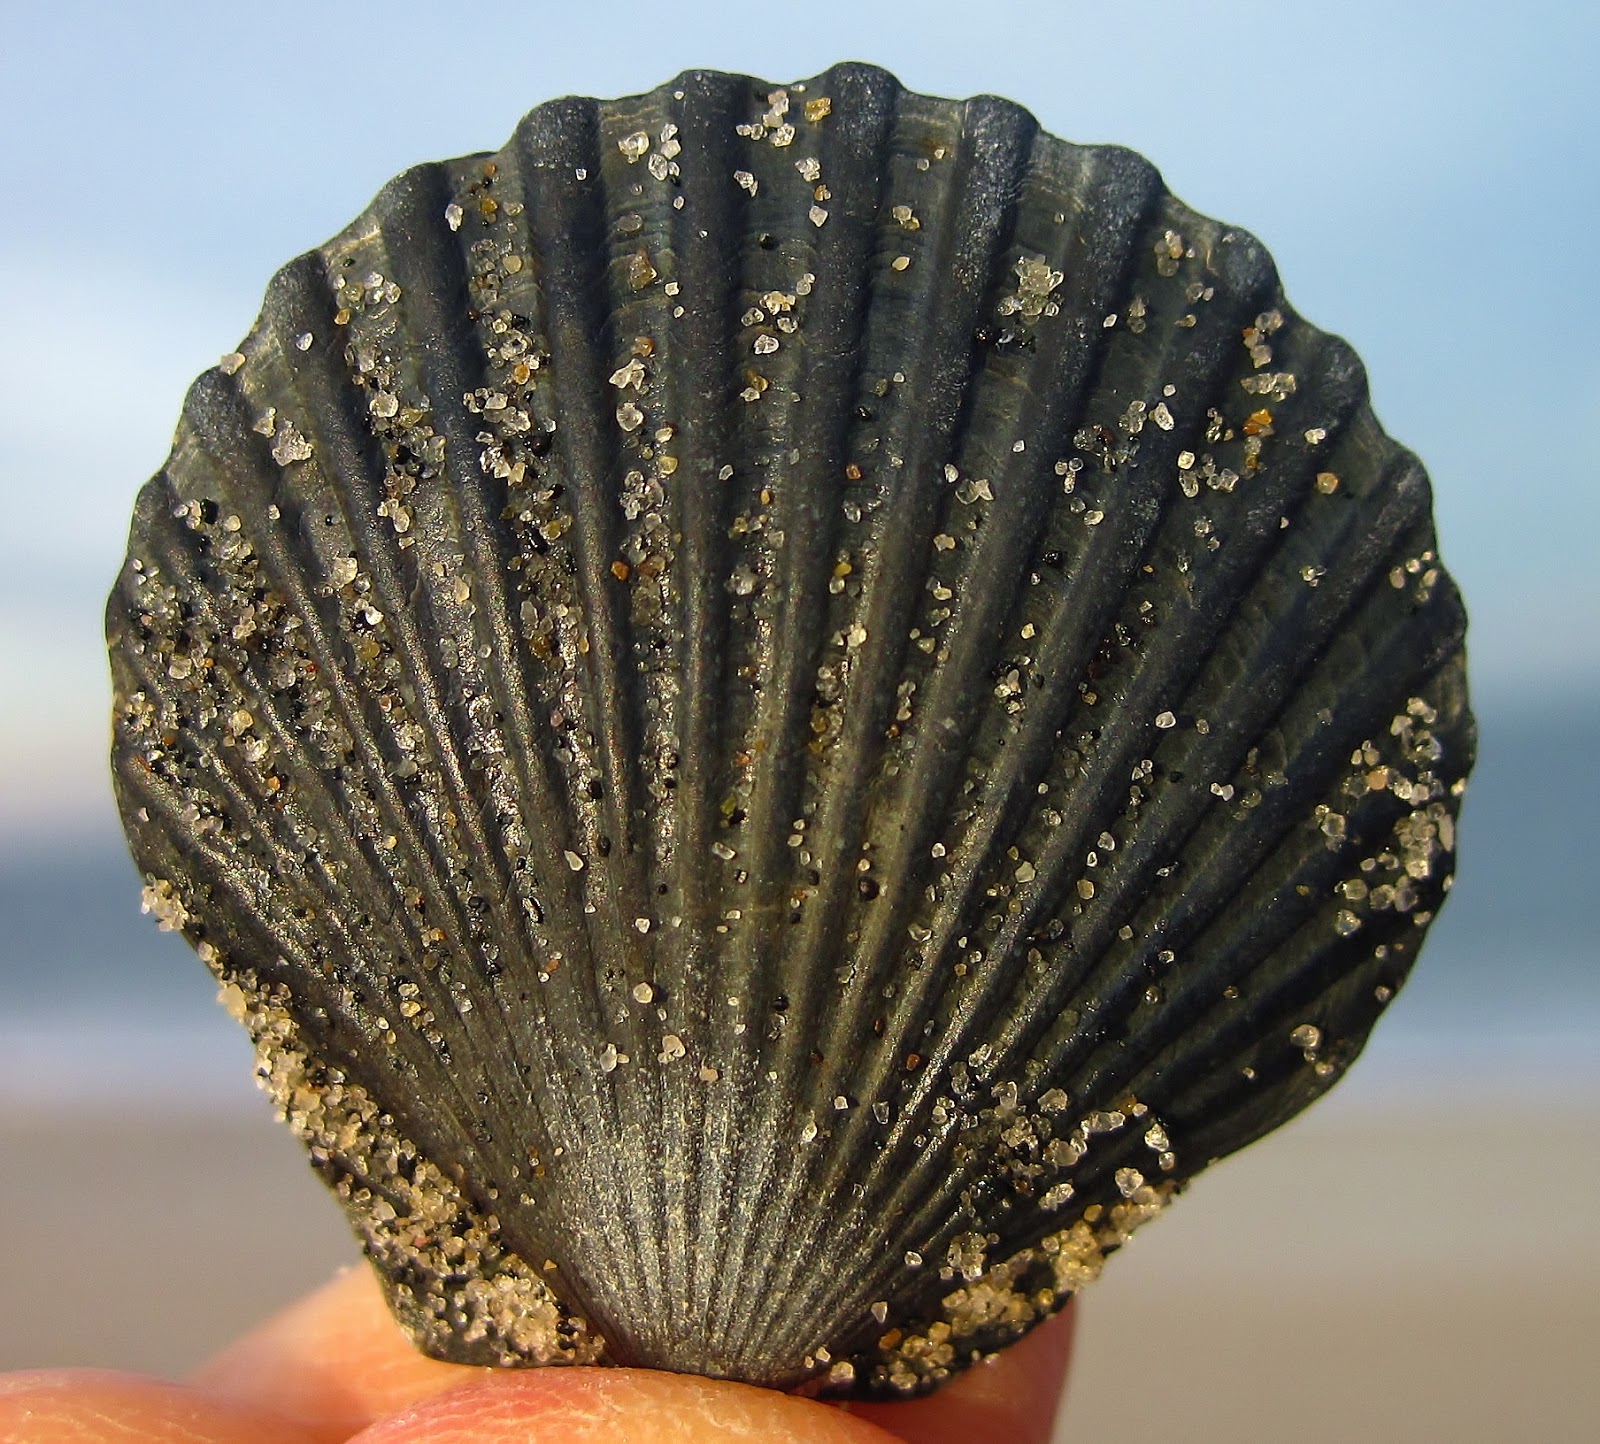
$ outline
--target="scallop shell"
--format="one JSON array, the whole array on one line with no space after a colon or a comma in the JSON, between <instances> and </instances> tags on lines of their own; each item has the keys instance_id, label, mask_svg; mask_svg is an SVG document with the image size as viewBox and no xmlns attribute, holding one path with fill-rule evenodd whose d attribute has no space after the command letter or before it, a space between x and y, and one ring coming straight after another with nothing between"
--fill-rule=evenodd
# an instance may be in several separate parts
<instances>
[{"instance_id":1,"label":"scallop shell","mask_svg":"<svg viewBox=\"0 0 1600 1444\"><path fill-rule=\"evenodd\" d=\"M1375 423L1357 357L1292 312L1260 244L1183 206L1136 154L1058 141L1013 103L916 96L882 71L850 64L786 89L705 71L624 101L558 100L532 111L503 151L410 170L344 233L283 269L248 340L192 387L170 461L142 492L110 614L117 792L152 910L194 943L258 1043L261 1079L348 1212L402 1322L425 1352L461 1362L644 1364L835 1394L888 1395L930 1388L1054 1311L1196 1171L1294 1115L1340 1076L1405 974L1448 885L1457 802L1472 753L1458 594L1437 560L1424 470Z\"/></svg>"}]
</instances>

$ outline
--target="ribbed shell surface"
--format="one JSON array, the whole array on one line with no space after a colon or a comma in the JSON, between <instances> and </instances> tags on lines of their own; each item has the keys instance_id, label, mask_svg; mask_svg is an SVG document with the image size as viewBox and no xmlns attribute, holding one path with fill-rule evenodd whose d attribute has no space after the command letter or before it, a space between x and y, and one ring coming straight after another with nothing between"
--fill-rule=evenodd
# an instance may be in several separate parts
<instances>
[{"instance_id":1,"label":"ribbed shell surface","mask_svg":"<svg viewBox=\"0 0 1600 1444\"><path fill-rule=\"evenodd\" d=\"M352 227L278 274L251 337L192 388L169 462L142 492L110 614L119 799L152 910L194 942L258 1042L261 1077L349 1212L404 1324L427 1352L468 1363L617 1362L861 1395L926 1389L1054 1311L1194 1172L1297 1112L1339 1077L1408 970L1449 881L1456 805L1472 753L1458 596L1435 555L1425 472L1375 424L1356 356L1294 315L1258 242L1183 207L1134 153L1055 140L1012 103L923 98L870 67L841 66L802 86L694 72L644 97L541 105L500 153L423 166L394 180Z\"/></svg>"}]
</instances>

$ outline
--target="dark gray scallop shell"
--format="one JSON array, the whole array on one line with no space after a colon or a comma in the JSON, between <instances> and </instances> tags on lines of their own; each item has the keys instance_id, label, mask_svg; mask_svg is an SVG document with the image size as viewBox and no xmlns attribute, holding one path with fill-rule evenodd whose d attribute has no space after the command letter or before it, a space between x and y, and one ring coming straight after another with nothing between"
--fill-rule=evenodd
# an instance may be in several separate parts
<instances>
[{"instance_id":1,"label":"dark gray scallop shell","mask_svg":"<svg viewBox=\"0 0 1600 1444\"><path fill-rule=\"evenodd\" d=\"M194 383L170 460L142 492L110 614L119 799L152 909L195 944L259 1044L261 1077L349 1213L403 1323L427 1353L472 1363L616 1362L867 1396L926 1389L1056 1310L1192 1173L1292 1116L1340 1076L1406 972L1449 883L1455 811L1474 745L1463 680L1463 609L1436 556L1424 470L1376 425L1356 356L1291 312L1260 244L1181 205L1136 154L1058 141L1012 103L911 95L884 71L849 64L787 89L700 71L643 97L541 105L500 153L422 166L394 180L351 228L281 271L242 350Z\"/></svg>"}]
</instances>

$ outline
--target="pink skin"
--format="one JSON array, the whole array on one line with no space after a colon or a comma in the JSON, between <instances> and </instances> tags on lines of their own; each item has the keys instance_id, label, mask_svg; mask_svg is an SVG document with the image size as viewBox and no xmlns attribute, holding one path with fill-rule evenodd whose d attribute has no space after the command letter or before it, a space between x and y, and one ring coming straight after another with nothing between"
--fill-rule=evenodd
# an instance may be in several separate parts
<instances>
[{"instance_id":1,"label":"pink skin","mask_svg":"<svg viewBox=\"0 0 1600 1444\"><path fill-rule=\"evenodd\" d=\"M624 1439L631 1444L725 1444L758 1440L779 1444L1046 1444L1065 1379L1072 1334L1071 1308L989 1363L974 1368L932 1397L898 1404L829 1405L739 1384L643 1370L578 1368L520 1371L479 1370L427 1360L413 1350L389 1317L372 1276L365 1269L349 1271L214 1356L183 1384L100 1370L38 1370L0 1376L0 1444L425 1444L577 1444Z\"/></svg>"}]
</instances>

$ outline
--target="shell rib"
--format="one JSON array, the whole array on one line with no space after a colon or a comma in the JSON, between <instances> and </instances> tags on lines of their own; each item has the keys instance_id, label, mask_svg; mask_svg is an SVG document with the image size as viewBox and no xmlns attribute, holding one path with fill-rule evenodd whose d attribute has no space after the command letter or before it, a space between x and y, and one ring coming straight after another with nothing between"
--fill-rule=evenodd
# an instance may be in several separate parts
<instances>
[{"instance_id":1,"label":"shell rib","mask_svg":"<svg viewBox=\"0 0 1600 1444\"><path fill-rule=\"evenodd\" d=\"M615 1362L856 1395L924 1390L1056 1310L1194 1172L1294 1115L1339 1077L1408 970L1449 881L1455 811L1472 752L1458 595L1436 558L1424 470L1377 427L1351 350L1297 318L1254 239L1189 211L1132 152L1058 141L1007 101L928 99L850 64L789 89L698 71L644 97L541 105L500 153L419 167L394 180L351 228L280 272L242 349L193 385L170 460L142 492L110 614L119 799L152 909L195 944L259 1044L261 1079L348 1211L403 1323L429 1354L472 1363Z\"/></svg>"}]
</instances>

